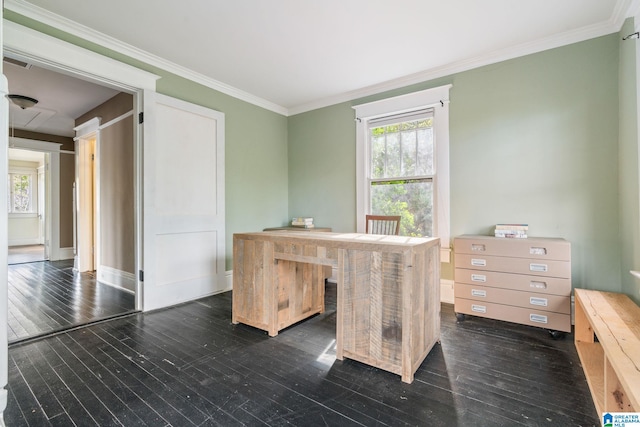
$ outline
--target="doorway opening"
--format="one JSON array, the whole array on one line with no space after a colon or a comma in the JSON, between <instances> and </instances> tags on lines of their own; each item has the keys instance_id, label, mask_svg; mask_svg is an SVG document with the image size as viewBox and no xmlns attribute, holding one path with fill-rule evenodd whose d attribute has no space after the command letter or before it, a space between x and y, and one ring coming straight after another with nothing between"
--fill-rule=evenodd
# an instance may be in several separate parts
<instances>
[{"instance_id":1,"label":"doorway opening","mask_svg":"<svg viewBox=\"0 0 640 427\"><path fill-rule=\"evenodd\" d=\"M95 161L96 149L96 132L76 138L76 179L74 185L74 194L75 198L74 209L75 236L74 245L74 267L79 272L91 272L97 269L96 249L98 237L96 211L97 198Z\"/></svg>"},{"instance_id":2,"label":"doorway opening","mask_svg":"<svg viewBox=\"0 0 640 427\"><path fill-rule=\"evenodd\" d=\"M49 167L50 159L49 153L19 148L9 148L8 152L9 162L9 169L8 208L9 212L8 225L8 263L13 264L43 261L49 258L46 242L50 219L47 204L49 197L49 180L46 172Z\"/></svg>"},{"instance_id":3,"label":"doorway opening","mask_svg":"<svg viewBox=\"0 0 640 427\"><path fill-rule=\"evenodd\" d=\"M22 259L34 262L17 264L11 250L8 260L8 343L14 344L73 327L136 312L136 252L133 242L137 218L133 209L123 209L119 200L112 201L112 193L103 193L103 207L112 216L106 217L106 225L113 224L114 215L127 212L118 218L121 228L106 227L101 229L99 212L101 189L99 183L100 134L105 134L102 154L108 160L102 173L106 192L114 188L113 180L128 187L128 206L135 206L134 162L135 140L133 119L134 101L133 95L34 65L25 69L7 63L4 70L11 92L16 87L41 91L38 105L25 110L12 107L11 145L17 148L22 143L41 156L38 161L14 165L31 168L28 173L15 170L16 215L32 221L31 229L39 239L30 241L9 238L12 249L20 249ZM105 117L104 128L99 128L100 122L89 132L84 124L93 120L85 117ZM113 150L123 150L127 146L129 162L120 160L122 156L109 154ZM100 260L100 242L110 243L106 259ZM131 241L128 251L121 251L118 242ZM128 170L113 170L113 164ZM122 176L131 177L123 184ZM118 187L113 194L122 194ZM126 263L120 261L119 256L126 258ZM70 93L55 93L63 89ZM101 238L106 233L111 236Z\"/></svg>"}]
</instances>

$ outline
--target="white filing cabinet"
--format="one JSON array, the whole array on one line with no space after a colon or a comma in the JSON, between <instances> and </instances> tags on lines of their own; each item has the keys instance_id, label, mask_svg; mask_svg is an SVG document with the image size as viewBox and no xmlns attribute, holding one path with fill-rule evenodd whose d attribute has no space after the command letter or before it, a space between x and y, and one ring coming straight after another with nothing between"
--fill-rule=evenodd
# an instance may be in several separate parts
<instances>
[{"instance_id":1,"label":"white filing cabinet","mask_svg":"<svg viewBox=\"0 0 640 427\"><path fill-rule=\"evenodd\" d=\"M455 271L455 311L460 321L466 314L545 328L551 331L553 335L556 331L571 332L571 252L570 243L561 238L501 238L489 236L464 235L454 239Z\"/></svg>"}]
</instances>

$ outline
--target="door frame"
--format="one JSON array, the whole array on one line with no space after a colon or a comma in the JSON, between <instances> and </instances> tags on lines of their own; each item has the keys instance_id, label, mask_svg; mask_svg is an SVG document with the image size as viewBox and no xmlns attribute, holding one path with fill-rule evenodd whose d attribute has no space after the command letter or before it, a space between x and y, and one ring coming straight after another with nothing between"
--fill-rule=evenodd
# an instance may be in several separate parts
<instances>
[{"instance_id":1,"label":"door frame","mask_svg":"<svg viewBox=\"0 0 640 427\"><path fill-rule=\"evenodd\" d=\"M143 91L147 90L155 92L158 76L126 64L55 38L7 20L3 20L3 52L5 56L23 61L64 74L66 74L134 95L134 111L137 117L142 110ZM143 264L142 231L142 164L142 133L141 126L137 126L134 134L135 218L134 222L135 236L135 271L139 271ZM142 310L142 283L140 275L136 274L135 309Z\"/></svg>"},{"instance_id":2,"label":"door frame","mask_svg":"<svg viewBox=\"0 0 640 427\"><path fill-rule=\"evenodd\" d=\"M42 152L45 154L45 164L46 168L45 173L45 237L44 235L45 254L49 260L57 260L61 259L61 255L59 227L54 227L51 225L59 223L60 213L59 197L60 195L60 149L62 144L15 137L9 137L9 147L26 150Z\"/></svg>"},{"instance_id":3,"label":"door frame","mask_svg":"<svg viewBox=\"0 0 640 427\"><path fill-rule=\"evenodd\" d=\"M76 260L74 264L79 272L95 271L100 262L99 253L99 235L96 231L99 227L98 209L96 207L96 200L98 199L96 165L97 142L99 137L97 129L86 133L81 133L74 139L75 153L75 202L74 209L76 217L75 225L76 239L74 243Z\"/></svg>"}]
</instances>

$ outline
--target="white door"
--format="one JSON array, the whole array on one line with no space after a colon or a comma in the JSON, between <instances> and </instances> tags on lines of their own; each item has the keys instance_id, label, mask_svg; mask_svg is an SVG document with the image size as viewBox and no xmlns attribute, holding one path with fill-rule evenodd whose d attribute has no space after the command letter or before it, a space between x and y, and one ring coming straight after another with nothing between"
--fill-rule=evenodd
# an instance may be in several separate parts
<instances>
[{"instance_id":1,"label":"white door","mask_svg":"<svg viewBox=\"0 0 640 427\"><path fill-rule=\"evenodd\" d=\"M224 114L219 112L145 90L143 102L143 172L142 176L143 222L142 275L143 279L142 307L144 311L160 308L220 292L225 289L224 140Z\"/></svg>"}]
</instances>

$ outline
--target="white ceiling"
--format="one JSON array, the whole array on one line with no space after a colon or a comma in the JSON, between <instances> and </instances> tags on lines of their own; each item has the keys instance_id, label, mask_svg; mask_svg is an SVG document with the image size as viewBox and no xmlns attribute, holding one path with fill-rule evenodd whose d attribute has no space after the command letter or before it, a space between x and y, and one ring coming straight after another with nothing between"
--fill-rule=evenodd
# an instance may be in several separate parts
<instances>
[{"instance_id":1,"label":"white ceiling","mask_svg":"<svg viewBox=\"0 0 640 427\"><path fill-rule=\"evenodd\" d=\"M284 114L289 115L507 59L619 31L624 19L638 11L638 0L447 0L184 0L180 1L150 0L4 0L6 8L107 46L117 51L186 76L216 89Z\"/></svg>"},{"instance_id":2,"label":"white ceiling","mask_svg":"<svg viewBox=\"0 0 640 427\"><path fill-rule=\"evenodd\" d=\"M35 106L24 110L10 102L9 121L10 129L23 129L41 133L65 136L74 136L75 119L116 95L118 91L82 80L34 66L27 69L5 62L3 66L3 71L8 81L9 93L27 96L39 100Z\"/></svg>"}]
</instances>

